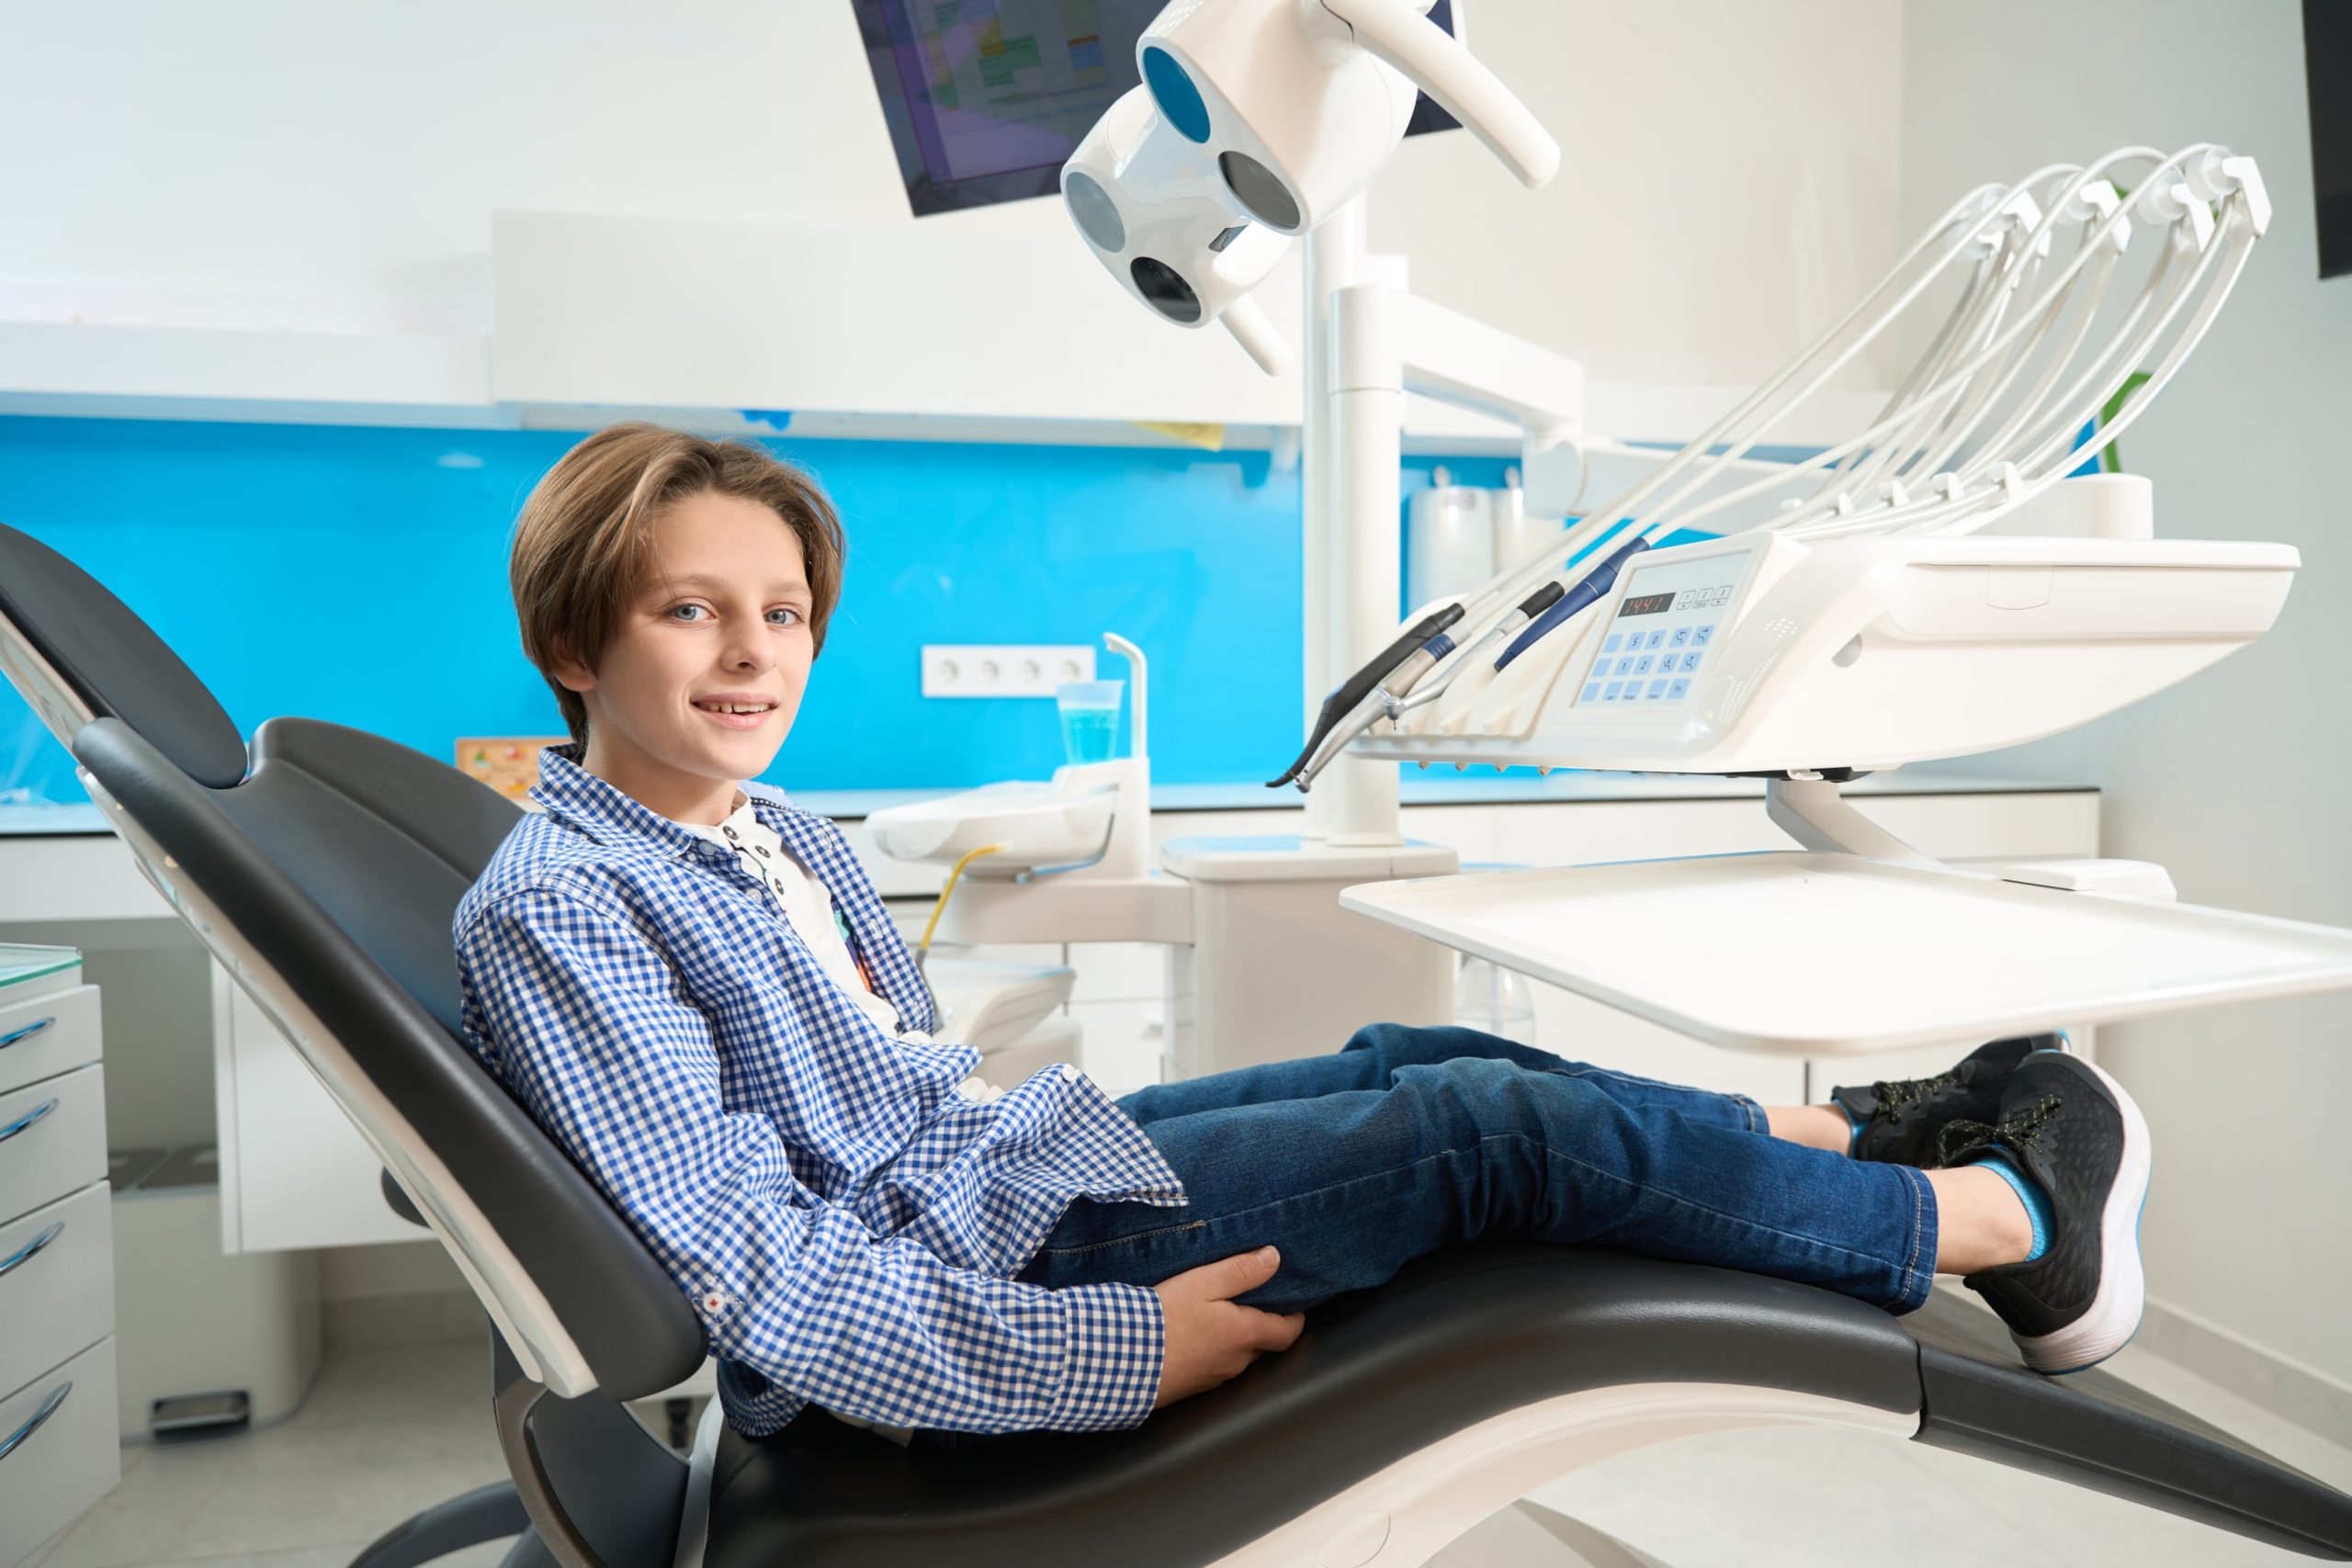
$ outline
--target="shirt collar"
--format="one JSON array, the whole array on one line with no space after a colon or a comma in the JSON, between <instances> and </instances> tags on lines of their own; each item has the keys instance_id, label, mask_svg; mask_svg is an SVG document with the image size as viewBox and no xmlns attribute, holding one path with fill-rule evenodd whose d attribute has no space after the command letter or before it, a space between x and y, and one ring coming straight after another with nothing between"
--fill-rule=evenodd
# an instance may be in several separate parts
<instances>
[{"instance_id":1,"label":"shirt collar","mask_svg":"<svg viewBox=\"0 0 2352 1568\"><path fill-rule=\"evenodd\" d=\"M542 749L538 778L528 793L551 816L560 818L601 842L651 842L677 860L734 859L733 852L697 835L653 810L579 764L582 745L573 742Z\"/></svg>"}]
</instances>

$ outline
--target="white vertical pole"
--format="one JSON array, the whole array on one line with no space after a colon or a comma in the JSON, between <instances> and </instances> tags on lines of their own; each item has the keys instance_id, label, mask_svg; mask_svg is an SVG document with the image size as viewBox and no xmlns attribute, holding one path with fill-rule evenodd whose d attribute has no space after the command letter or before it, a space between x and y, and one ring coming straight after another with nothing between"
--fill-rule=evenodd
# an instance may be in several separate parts
<instances>
[{"instance_id":1,"label":"white vertical pole","mask_svg":"<svg viewBox=\"0 0 2352 1568\"><path fill-rule=\"evenodd\" d=\"M1338 448L1331 420L1333 292L1363 281L1366 252L1365 197L1360 197L1342 206L1306 238L1304 258L1302 457L1303 628L1305 720L1301 738L1310 731L1326 695L1354 666L1335 667L1340 637L1334 622L1347 600L1339 597L1334 560L1337 523L1334 468ZM1304 835L1311 840L1327 837L1333 796L1319 785L1307 797Z\"/></svg>"},{"instance_id":2,"label":"white vertical pole","mask_svg":"<svg viewBox=\"0 0 2352 1568\"><path fill-rule=\"evenodd\" d=\"M1330 454L1335 682L1375 656L1396 635L1401 585L1397 537L1404 390L1397 289L1366 283L1340 292L1332 301ZM1316 784L1314 793L1332 795L1324 834L1331 846L1390 846L1402 842L1396 764L1349 756L1335 761Z\"/></svg>"}]
</instances>

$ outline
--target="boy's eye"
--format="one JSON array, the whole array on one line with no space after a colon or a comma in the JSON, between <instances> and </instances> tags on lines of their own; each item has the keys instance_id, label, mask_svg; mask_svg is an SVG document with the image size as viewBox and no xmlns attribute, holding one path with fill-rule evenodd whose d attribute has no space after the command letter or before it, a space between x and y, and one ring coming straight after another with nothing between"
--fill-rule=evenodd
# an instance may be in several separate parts
<instances>
[{"instance_id":1,"label":"boy's eye","mask_svg":"<svg viewBox=\"0 0 2352 1568\"><path fill-rule=\"evenodd\" d=\"M798 624L804 617L797 609L787 606L780 606L767 613L775 625L788 626Z\"/></svg>"},{"instance_id":2,"label":"boy's eye","mask_svg":"<svg viewBox=\"0 0 2352 1568\"><path fill-rule=\"evenodd\" d=\"M690 623L697 615L706 611L706 607L698 604L673 604L666 613L673 618Z\"/></svg>"}]
</instances>

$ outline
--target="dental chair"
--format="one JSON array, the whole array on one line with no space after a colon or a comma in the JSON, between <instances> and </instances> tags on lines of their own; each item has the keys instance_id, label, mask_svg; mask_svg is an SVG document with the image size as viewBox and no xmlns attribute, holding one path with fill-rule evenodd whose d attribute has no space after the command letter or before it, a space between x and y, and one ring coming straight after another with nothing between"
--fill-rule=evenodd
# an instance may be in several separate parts
<instances>
[{"instance_id":1,"label":"dental chair","mask_svg":"<svg viewBox=\"0 0 2352 1568\"><path fill-rule=\"evenodd\" d=\"M596 1190L477 1063L459 1037L450 915L511 819L512 806L452 768L381 739L316 720L272 719L245 749L220 706L128 608L51 551L0 528L0 667L69 743L89 786L150 878L294 1043L459 1267L492 1321L492 1416L532 1531L512 1555L585 1567L1036 1563L1391 1565L1439 1561L1628 1567L1653 1561L1597 1531L1518 1498L1549 1479L1610 1454L1704 1431L1780 1426L1854 1427L2017 1465L2318 1558L2352 1562L2352 1499L2102 1372L2050 1380L2025 1371L1990 1314L1944 1296L1905 1319L1807 1285L1598 1250L1500 1241L1431 1255L1381 1286L1317 1309L1293 1348L1124 1434L1027 1434L955 1448L900 1447L812 1409L775 1438L746 1439L708 1418L684 1458L650 1436L622 1404L682 1382L706 1358L703 1332L686 1301ZM378 1544L368 1561L412 1562L467 1542L447 1520L424 1519ZM466 1501L479 1528L513 1504L489 1490Z\"/></svg>"}]
</instances>

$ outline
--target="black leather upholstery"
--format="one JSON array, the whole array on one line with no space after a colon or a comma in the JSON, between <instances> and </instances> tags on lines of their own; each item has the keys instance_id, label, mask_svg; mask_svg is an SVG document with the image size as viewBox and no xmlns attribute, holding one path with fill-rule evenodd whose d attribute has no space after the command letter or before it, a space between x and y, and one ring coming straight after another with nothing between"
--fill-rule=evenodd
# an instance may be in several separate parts
<instances>
[{"instance_id":1,"label":"black leather upholstery","mask_svg":"<svg viewBox=\"0 0 2352 1568\"><path fill-rule=\"evenodd\" d=\"M220 788L243 778L246 765L245 746L235 726L208 689L164 642L117 597L66 558L18 531L0 525L0 616L14 624L96 716L117 716L153 742L163 754L199 782Z\"/></svg>"},{"instance_id":2,"label":"black leather upholstery","mask_svg":"<svg viewBox=\"0 0 2352 1568\"><path fill-rule=\"evenodd\" d=\"M1693 1381L1805 1391L1900 1414L1918 1409L1917 1347L1884 1312L1826 1292L1755 1274L1514 1240L1421 1258L1385 1286L1317 1309L1295 1347L1219 1389L1167 1408L1133 1431L1109 1435L1027 1435L950 1450L899 1447L811 1411L771 1440L722 1438L714 1481L707 1568L811 1568L1102 1562L1188 1568L1211 1562L1295 1517L1304 1502L1326 1497L1451 1432L1549 1396L1615 1385Z\"/></svg>"},{"instance_id":3,"label":"black leather upholstery","mask_svg":"<svg viewBox=\"0 0 2352 1568\"><path fill-rule=\"evenodd\" d=\"M2101 1371L2044 1378L2019 1366L2001 1325L1986 1313L1952 1301L1905 1321L1920 1343L1925 1412L1919 1441L2017 1465L2313 1556L2352 1562L2352 1499L2222 1431Z\"/></svg>"},{"instance_id":4,"label":"black leather upholstery","mask_svg":"<svg viewBox=\"0 0 2352 1568\"><path fill-rule=\"evenodd\" d=\"M374 1085L438 1156L537 1284L609 1395L627 1399L656 1393L692 1375L707 1353L699 1324L678 1290L581 1173L452 1035L458 1004L449 927L457 902L516 814L511 802L438 761L359 731L307 720L274 719L256 736L251 776L231 789L205 789L119 719L100 719L79 732L74 753L304 1001Z\"/></svg>"},{"instance_id":5,"label":"black leather upholstery","mask_svg":"<svg viewBox=\"0 0 2352 1568\"><path fill-rule=\"evenodd\" d=\"M1920 1439L2065 1479L2313 1556L2352 1561L2352 1500L2100 1371L2052 1380L2024 1371L1999 1324L1973 1304L1942 1297L1903 1319L1825 1291L1756 1275L1606 1252L1508 1241L1420 1258L1387 1286L1314 1311L1297 1344L1222 1388L1159 1413L1135 1432L1099 1437L1026 1435L960 1449L901 1448L812 1410L772 1439L722 1437L714 1480L707 1568L898 1568L951 1561L975 1568L1114 1560L1126 1568L1207 1563L1295 1517L1301 1499L1324 1498L1480 1419L1553 1395L1613 1386L1690 1381L1802 1391L1885 1410L1925 1413Z\"/></svg>"}]
</instances>

